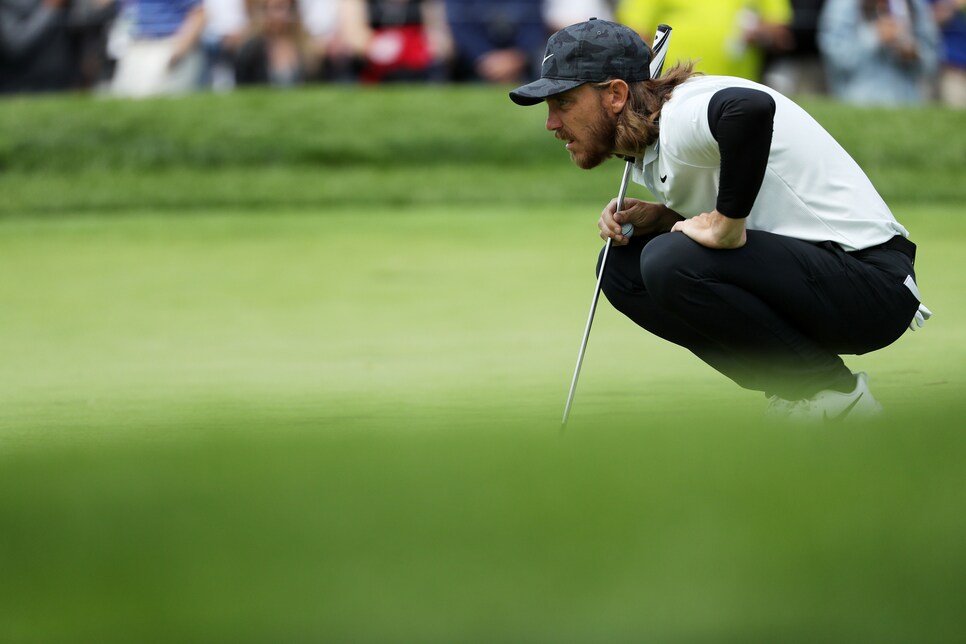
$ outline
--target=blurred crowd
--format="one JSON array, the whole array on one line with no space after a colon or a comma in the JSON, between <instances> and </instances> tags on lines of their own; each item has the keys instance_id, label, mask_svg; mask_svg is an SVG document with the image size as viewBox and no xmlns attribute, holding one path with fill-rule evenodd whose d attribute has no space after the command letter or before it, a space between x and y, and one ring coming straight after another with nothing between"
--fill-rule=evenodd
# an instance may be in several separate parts
<instances>
[{"instance_id":1,"label":"blurred crowd","mask_svg":"<svg viewBox=\"0 0 966 644\"><path fill-rule=\"evenodd\" d=\"M229 91L237 86L260 85L283 87L312 83L468 82L518 84L537 77L548 34L592 16L616 20L637 29L648 42L659 22L674 26L670 58L693 58L703 73L733 75L760 81L790 95L825 94L856 104L905 105L938 101L951 106L966 107L966 0L0 0L0 94L64 91L98 92L134 97L202 91Z\"/></svg>"}]
</instances>

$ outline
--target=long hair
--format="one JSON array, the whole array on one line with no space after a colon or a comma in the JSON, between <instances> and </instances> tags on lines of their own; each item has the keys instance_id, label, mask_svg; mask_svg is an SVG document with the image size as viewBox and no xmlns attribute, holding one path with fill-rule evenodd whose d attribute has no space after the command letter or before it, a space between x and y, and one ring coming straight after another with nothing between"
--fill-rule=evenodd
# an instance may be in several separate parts
<instances>
[{"instance_id":1,"label":"long hair","mask_svg":"<svg viewBox=\"0 0 966 644\"><path fill-rule=\"evenodd\" d=\"M299 62L305 75L310 76L315 73L321 62L315 52L311 38L301 18L300 7L300 0L289 0L292 18L291 31L288 37L294 41L300 58ZM249 20L246 39L264 37L267 32L267 22L266 14L271 0L244 0Z\"/></svg>"},{"instance_id":2,"label":"long hair","mask_svg":"<svg viewBox=\"0 0 966 644\"><path fill-rule=\"evenodd\" d=\"M615 149L641 151L656 142L660 131L660 116L664 103L669 100L675 88L690 78L701 73L694 71L694 62L680 62L657 79L629 83L629 91L628 102L618 118L616 129Z\"/></svg>"}]
</instances>

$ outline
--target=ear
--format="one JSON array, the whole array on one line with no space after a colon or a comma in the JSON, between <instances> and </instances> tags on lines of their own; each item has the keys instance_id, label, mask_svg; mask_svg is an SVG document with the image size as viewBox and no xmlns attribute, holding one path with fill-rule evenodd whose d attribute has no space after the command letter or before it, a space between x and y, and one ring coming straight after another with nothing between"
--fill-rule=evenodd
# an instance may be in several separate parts
<instances>
[{"instance_id":1,"label":"ear","mask_svg":"<svg viewBox=\"0 0 966 644\"><path fill-rule=\"evenodd\" d=\"M602 94L602 99L604 108L614 114L619 114L624 108L627 102L629 94L629 86L625 81L618 79L611 81L609 86Z\"/></svg>"}]
</instances>

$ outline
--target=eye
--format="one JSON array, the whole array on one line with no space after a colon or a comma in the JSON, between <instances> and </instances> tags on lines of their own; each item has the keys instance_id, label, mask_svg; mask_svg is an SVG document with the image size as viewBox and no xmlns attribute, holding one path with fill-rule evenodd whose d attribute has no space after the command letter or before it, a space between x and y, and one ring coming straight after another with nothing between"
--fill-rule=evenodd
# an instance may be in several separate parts
<instances>
[{"instance_id":1,"label":"eye","mask_svg":"<svg viewBox=\"0 0 966 644\"><path fill-rule=\"evenodd\" d=\"M556 95L547 99L547 103L556 109L564 109L571 105L573 101L572 98L565 95Z\"/></svg>"}]
</instances>

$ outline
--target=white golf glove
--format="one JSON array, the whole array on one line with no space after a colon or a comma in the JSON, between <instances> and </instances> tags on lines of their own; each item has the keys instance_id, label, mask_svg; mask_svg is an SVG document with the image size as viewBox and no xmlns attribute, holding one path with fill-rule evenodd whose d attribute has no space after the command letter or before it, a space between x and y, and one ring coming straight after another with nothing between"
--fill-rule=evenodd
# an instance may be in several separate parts
<instances>
[{"instance_id":1,"label":"white golf glove","mask_svg":"<svg viewBox=\"0 0 966 644\"><path fill-rule=\"evenodd\" d=\"M926 321L932 316L932 312L924 305L920 303L919 308L909 325L909 329L914 332L918 329L923 327Z\"/></svg>"},{"instance_id":2,"label":"white golf glove","mask_svg":"<svg viewBox=\"0 0 966 644\"><path fill-rule=\"evenodd\" d=\"M911 275L905 279L904 284L912 293L920 303L918 309L909 325L909 329L914 332L918 329L923 327L926 321L932 316L932 312L921 302L921 296L917 286Z\"/></svg>"}]
</instances>

